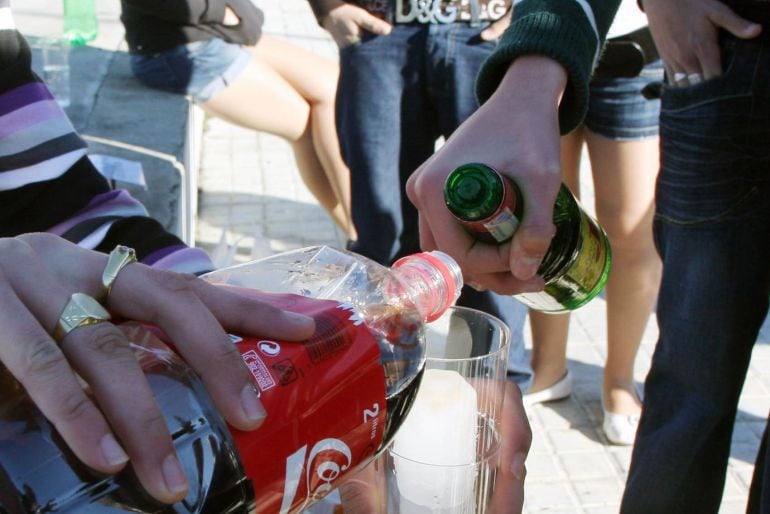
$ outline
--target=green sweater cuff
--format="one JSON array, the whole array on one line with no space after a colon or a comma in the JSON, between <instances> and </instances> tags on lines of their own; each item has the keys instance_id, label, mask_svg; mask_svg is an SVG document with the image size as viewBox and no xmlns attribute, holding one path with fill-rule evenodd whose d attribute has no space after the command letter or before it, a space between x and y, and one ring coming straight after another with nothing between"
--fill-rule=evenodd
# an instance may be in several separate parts
<instances>
[{"instance_id":1,"label":"green sweater cuff","mask_svg":"<svg viewBox=\"0 0 770 514\"><path fill-rule=\"evenodd\" d=\"M517 18L503 35L497 50L484 63L477 79L476 90L480 102L485 101L494 92L513 60L522 55L542 55L560 62L565 68L568 74L568 83L559 108L560 131L564 135L579 126L583 119L587 110L588 96L588 84L592 70L597 47L596 37L593 32L589 33L565 16L558 16L552 13L537 12Z\"/></svg>"}]
</instances>

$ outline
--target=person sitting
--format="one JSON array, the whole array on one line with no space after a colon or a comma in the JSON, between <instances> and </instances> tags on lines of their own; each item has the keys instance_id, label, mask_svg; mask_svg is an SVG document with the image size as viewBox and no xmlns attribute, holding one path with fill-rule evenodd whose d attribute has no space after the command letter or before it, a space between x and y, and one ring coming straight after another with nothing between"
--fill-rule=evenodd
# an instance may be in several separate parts
<instances>
[{"instance_id":1,"label":"person sitting","mask_svg":"<svg viewBox=\"0 0 770 514\"><path fill-rule=\"evenodd\" d=\"M9 0L0 0L0 271L0 362L17 380L80 461L102 473L117 473L130 462L141 484L155 498L169 504L184 498L189 485L178 459L167 426L125 335L109 320L110 315L154 323L169 335L178 351L199 375L224 418L236 428L247 430L259 427L266 415L250 375L225 330L296 340L308 339L314 330L314 321L208 283L194 275L214 269L204 251L188 247L149 216L143 206L125 191L112 189L89 160L86 144L43 82L32 72L30 46L14 26ZM79 380L85 380L91 390L87 394Z\"/></svg>"},{"instance_id":2,"label":"person sitting","mask_svg":"<svg viewBox=\"0 0 770 514\"><path fill-rule=\"evenodd\" d=\"M291 144L301 179L349 240L356 238L350 215L350 182L349 171L341 156L335 125L335 92L339 70L335 63L311 52L262 33L263 13L249 0L187 0L179 2L158 2L154 0L121 0L121 20L125 28L133 75L144 85L178 94L188 94L205 112L240 126L277 135Z\"/></svg>"}]
</instances>

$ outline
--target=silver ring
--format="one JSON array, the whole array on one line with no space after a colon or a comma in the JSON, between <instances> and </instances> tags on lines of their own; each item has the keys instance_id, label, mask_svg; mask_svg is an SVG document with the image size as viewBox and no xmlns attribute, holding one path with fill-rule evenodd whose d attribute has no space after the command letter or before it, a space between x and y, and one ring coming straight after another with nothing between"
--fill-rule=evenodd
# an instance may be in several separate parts
<instances>
[{"instance_id":1,"label":"silver ring","mask_svg":"<svg viewBox=\"0 0 770 514\"><path fill-rule=\"evenodd\" d=\"M693 73L687 75L687 81L688 79L690 85L694 85L699 83L703 81L703 76L699 73Z\"/></svg>"},{"instance_id":2,"label":"silver ring","mask_svg":"<svg viewBox=\"0 0 770 514\"><path fill-rule=\"evenodd\" d=\"M687 79L688 78L688 74L680 72L675 72L673 78L674 78L674 82L677 83L681 82Z\"/></svg>"}]
</instances>

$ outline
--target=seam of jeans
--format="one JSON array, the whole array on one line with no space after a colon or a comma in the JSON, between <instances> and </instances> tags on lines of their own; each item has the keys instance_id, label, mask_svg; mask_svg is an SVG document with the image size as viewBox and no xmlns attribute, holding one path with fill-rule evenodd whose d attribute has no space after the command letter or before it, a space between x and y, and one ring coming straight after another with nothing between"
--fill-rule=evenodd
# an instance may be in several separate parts
<instances>
[{"instance_id":1,"label":"seam of jeans","mask_svg":"<svg viewBox=\"0 0 770 514\"><path fill-rule=\"evenodd\" d=\"M716 222L727 221L731 219L730 214L734 212L741 207L760 191L757 186L753 186L727 209L720 213L712 216L695 219L683 220L658 212L655 213L654 220L680 226L694 226Z\"/></svg>"}]
</instances>

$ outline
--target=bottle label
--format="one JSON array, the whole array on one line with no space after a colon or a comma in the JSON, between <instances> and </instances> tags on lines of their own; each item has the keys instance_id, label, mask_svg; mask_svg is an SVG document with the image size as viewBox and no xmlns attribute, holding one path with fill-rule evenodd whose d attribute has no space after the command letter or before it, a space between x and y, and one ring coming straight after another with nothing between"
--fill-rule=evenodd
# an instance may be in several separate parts
<instances>
[{"instance_id":1,"label":"bottle label","mask_svg":"<svg viewBox=\"0 0 770 514\"><path fill-rule=\"evenodd\" d=\"M519 226L520 222L518 218L514 215L508 207L505 208L482 224L486 231L498 242L504 242L512 238Z\"/></svg>"},{"instance_id":2,"label":"bottle label","mask_svg":"<svg viewBox=\"0 0 770 514\"><path fill-rule=\"evenodd\" d=\"M267 296L269 302L283 309L312 316L316 321L316 332L310 340L301 343L267 339L232 337L252 375L268 415L263 425L254 431L246 432L231 428L246 474L253 481L257 513L282 513L296 512L330 492L343 476L374 455L382 442L386 412L384 373L377 341L352 306L335 301L314 299L288 294Z\"/></svg>"},{"instance_id":3,"label":"bottle label","mask_svg":"<svg viewBox=\"0 0 770 514\"><path fill-rule=\"evenodd\" d=\"M574 257L563 269L559 271L556 277L547 283L544 292L519 294L515 297L531 308L546 312L561 312L574 309L583 305L596 296L602 289L606 281L611 258L609 245L601 228L586 213L581 211L580 228L580 245L574 252Z\"/></svg>"}]
</instances>

